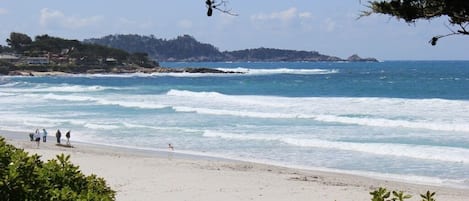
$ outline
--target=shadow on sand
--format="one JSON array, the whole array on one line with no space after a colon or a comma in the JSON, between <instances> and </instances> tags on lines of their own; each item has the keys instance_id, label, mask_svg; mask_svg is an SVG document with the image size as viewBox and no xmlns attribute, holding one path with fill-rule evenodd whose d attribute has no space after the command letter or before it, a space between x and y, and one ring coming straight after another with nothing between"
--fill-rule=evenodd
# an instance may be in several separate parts
<instances>
[{"instance_id":1,"label":"shadow on sand","mask_svg":"<svg viewBox=\"0 0 469 201\"><path fill-rule=\"evenodd\" d=\"M72 145L68 144L56 144L56 146L68 148L74 148Z\"/></svg>"}]
</instances>

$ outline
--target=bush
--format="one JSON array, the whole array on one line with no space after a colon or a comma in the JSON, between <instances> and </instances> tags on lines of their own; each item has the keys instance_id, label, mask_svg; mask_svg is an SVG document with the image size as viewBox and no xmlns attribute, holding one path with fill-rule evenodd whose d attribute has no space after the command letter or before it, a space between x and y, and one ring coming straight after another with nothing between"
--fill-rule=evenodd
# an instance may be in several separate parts
<instances>
[{"instance_id":1,"label":"bush","mask_svg":"<svg viewBox=\"0 0 469 201\"><path fill-rule=\"evenodd\" d=\"M105 180L94 175L86 176L79 170L79 166L73 165L70 161L70 156L62 154L53 159L46 162L41 161L39 155L35 154L31 156L22 149L20 149L6 143L4 138L0 137L0 200L5 201L30 200L71 201L82 200L80 201L91 200L98 200L102 201L115 200L115 192L106 184Z\"/></svg>"},{"instance_id":2,"label":"bush","mask_svg":"<svg viewBox=\"0 0 469 201\"><path fill-rule=\"evenodd\" d=\"M381 188L369 193L373 196L372 197L371 201L406 201L404 200L409 199L413 196L404 193L403 191L392 191L392 195L392 199L390 199L391 196L391 192L389 191L385 188L379 187ZM426 194L419 194L422 199L422 201L436 201L434 197L435 196L435 192L433 192L427 191Z\"/></svg>"}]
</instances>

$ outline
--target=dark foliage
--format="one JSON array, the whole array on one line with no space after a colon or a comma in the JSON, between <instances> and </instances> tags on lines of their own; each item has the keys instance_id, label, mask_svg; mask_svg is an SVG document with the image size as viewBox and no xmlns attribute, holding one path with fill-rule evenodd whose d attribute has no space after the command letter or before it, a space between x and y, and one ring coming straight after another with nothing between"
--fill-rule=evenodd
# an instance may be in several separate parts
<instances>
[{"instance_id":1,"label":"dark foliage","mask_svg":"<svg viewBox=\"0 0 469 201\"><path fill-rule=\"evenodd\" d=\"M449 18L449 22L453 27L457 27L457 30L451 30L451 33L444 35L439 35L432 38L429 42L434 46L440 38L452 35L469 35L469 31L465 28L469 25L469 0L392 0L390 1L370 1L368 6L371 10L363 12L363 16L372 15L370 14L376 13L389 15L399 19L403 19L408 23L413 23L420 19L430 20L437 17L447 16Z\"/></svg>"},{"instance_id":2,"label":"dark foliage","mask_svg":"<svg viewBox=\"0 0 469 201\"><path fill-rule=\"evenodd\" d=\"M78 166L73 165L70 161L70 156L60 155L55 159L44 162L40 161L40 156L36 155L30 155L22 150L6 143L4 138L0 137L0 197L2 201L32 200L39 201L64 201L87 200L95 200L108 201L115 200L115 192L107 186L105 181L95 175L86 176L80 171Z\"/></svg>"},{"instance_id":3,"label":"dark foliage","mask_svg":"<svg viewBox=\"0 0 469 201\"><path fill-rule=\"evenodd\" d=\"M15 51L21 52L22 51L29 45L32 43L32 39L27 35L22 33L13 32L11 33L10 34L10 38L6 39L7 44Z\"/></svg>"},{"instance_id":4,"label":"dark foliage","mask_svg":"<svg viewBox=\"0 0 469 201\"><path fill-rule=\"evenodd\" d=\"M76 61L75 65L110 65L135 64L147 67L155 67L159 65L152 61L150 61L144 54L137 55L131 54L121 49L104 46L96 44L91 44L83 43L77 40L71 40L45 35L36 36L33 42L30 37L25 34L13 32L7 40L12 49L27 56L42 56L46 54L53 55L58 55L58 57L68 57L73 59ZM107 62L105 61L110 58L115 59L115 62Z\"/></svg>"},{"instance_id":5,"label":"dark foliage","mask_svg":"<svg viewBox=\"0 0 469 201\"><path fill-rule=\"evenodd\" d=\"M337 57L333 57L325 55L322 55L315 51L303 51L289 50L285 50L270 48L257 48L255 49L248 49L228 52L224 52L228 60L239 61L337 61L342 59Z\"/></svg>"},{"instance_id":6,"label":"dark foliage","mask_svg":"<svg viewBox=\"0 0 469 201\"><path fill-rule=\"evenodd\" d=\"M98 44L125 50L129 52L145 52L152 58L159 61L194 61L198 62L203 61L340 61L344 59L320 54L315 51L303 51L287 50L268 48L261 48L232 51L227 51L221 52L215 47L209 44L199 42L191 36L188 35L180 36L175 39L168 40L162 39L158 39L153 36L127 35L111 35L103 37L85 40L86 43Z\"/></svg>"},{"instance_id":7,"label":"dark foliage","mask_svg":"<svg viewBox=\"0 0 469 201\"><path fill-rule=\"evenodd\" d=\"M200 43L191 36L187 35L180 36L175 39L168 40L162 39L158 39L153 36L127 35L109 35L104 37L85 40L85 43L91 43L124 50L134 53L147 53L149 57L159 61L218 61L223 59L223 54L215 47L209 44Z\"/></svg>"}]
</instances>

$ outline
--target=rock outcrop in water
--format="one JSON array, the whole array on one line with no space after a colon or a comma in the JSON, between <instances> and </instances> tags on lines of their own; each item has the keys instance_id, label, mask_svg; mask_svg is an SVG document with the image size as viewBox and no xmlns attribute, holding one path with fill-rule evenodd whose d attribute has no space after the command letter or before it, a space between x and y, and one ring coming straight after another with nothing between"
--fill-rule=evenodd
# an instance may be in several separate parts
<instances>
[{"instance_id":1,"label":"rock outcrop in water","mask_svg":"<svg viewBox=\"0 0 469 201\"><path fill-rule=\"evenodd\" d=\"M360 57L356 54L353 55L347 58L347 61L352 62L377 62L379 61L375 58L362 58Z\"/></svg>"}]
</instances>

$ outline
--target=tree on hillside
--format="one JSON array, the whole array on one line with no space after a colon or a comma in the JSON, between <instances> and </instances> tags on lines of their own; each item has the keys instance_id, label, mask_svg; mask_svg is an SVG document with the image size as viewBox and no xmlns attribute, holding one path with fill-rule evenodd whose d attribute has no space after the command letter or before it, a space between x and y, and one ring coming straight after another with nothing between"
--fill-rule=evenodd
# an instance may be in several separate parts
<instances>
[{"instance_id":1,"label":"tree on hillside","mask_svg":"<svg viewBox=\"0 0 469 201\"><path fill-rule=\"evenodd\" d=\"M57 37L53 37L46 34L42 35L36 36L31 48L34 50L41 51L45 51L55 53L59 53L64 49L75 47L75 48L80 46L81 45L79 41L77 40L70 40L64 39Z\"/></svg>"},{"instance_id":2,"label":"tree on hillside","mask_svg":"<svg viewBox=\"0 0 469 201\"><path fill-rule=\"evenodd\" d=\"M435 36L429 41L432 45L436 45L438 39L449 36L456 35L469 35L469 31L468 27L469 23L469 0L392 0L390 1L370 1L368 6L370 10L362 12L362 16L368 16L372 14L382 14L389 15L398 19L402 19L408 23L414 23L420 19L431 20L438 17L447 16L450 24L458 29L454 30L447 26L450 31L449 34Z\"/></svg>"},{"instance_id":3,"label":"tree on hillside","mask_svg":"<svg viewBox=\"0 0 469 201\"><path fill-rule=\"evenodd\" d=\"M32 39L27 35L22 33L12 32L10 34L10 38L6 39L7 44L15 51L22 51L24 47L25 47L31 44L32 43Z\"/></svg>"}]
</instances>

